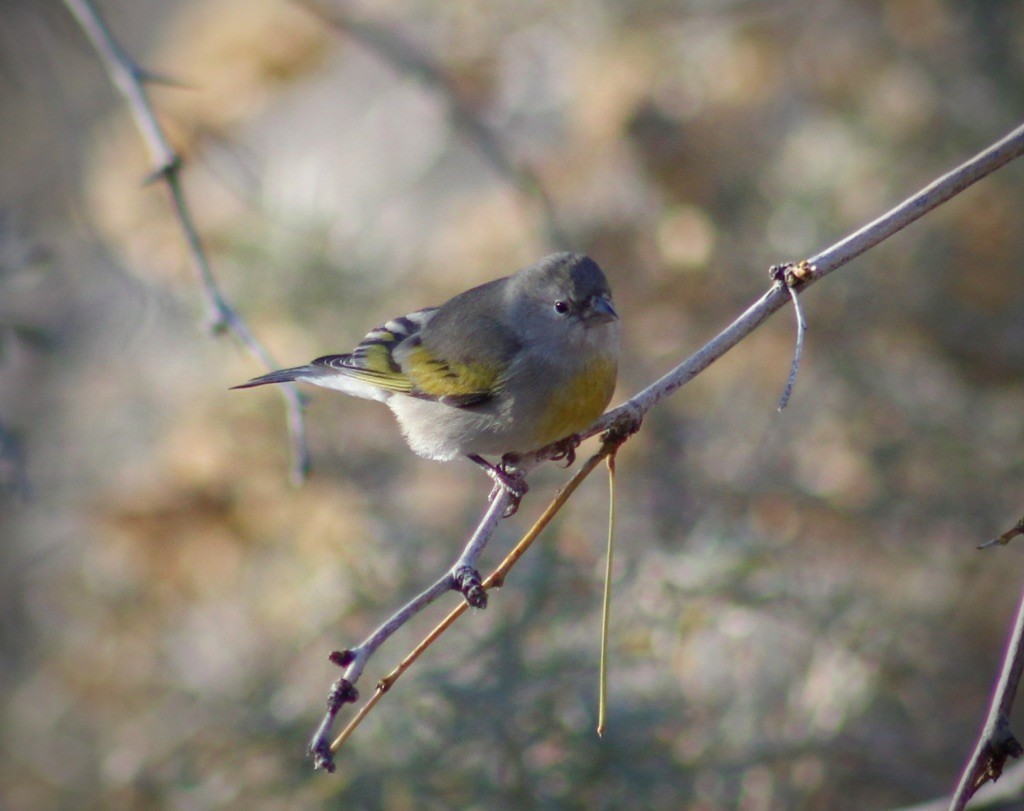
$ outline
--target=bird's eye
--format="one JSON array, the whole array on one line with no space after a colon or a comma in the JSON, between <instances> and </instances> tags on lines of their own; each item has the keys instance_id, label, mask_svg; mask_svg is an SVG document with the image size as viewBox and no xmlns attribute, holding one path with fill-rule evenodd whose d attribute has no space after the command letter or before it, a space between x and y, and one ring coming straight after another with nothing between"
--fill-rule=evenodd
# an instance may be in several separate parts
<instances>
[{"instance_id":1,"label":"bird's eye","mask_svg":"<svg viewBox=\"0 0 1024 811\"><path fill-rule=\"evenodd\" d=\"M557 313L562 315L566 314L570 311L571 307L569 302L564 300L558 300L554 302L554 308Z\"/></svg>"}]
</instances>

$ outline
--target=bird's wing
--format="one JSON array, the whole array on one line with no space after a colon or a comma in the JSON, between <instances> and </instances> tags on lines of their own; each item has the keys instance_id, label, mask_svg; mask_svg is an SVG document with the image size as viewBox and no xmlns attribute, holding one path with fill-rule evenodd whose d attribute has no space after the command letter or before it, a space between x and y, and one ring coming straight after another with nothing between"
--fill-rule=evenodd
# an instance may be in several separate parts
<instances>
[{"instance_id":1,"label":"bird's wing","mask_svg":"<svg viewBox=\"0 0 1024 811\"><path fill-rule=\"evenodd\" d=\"M385 391L438 401L458 408L479 403L491 396L498 373L486 365L479 366L448 360L429 350L422 341L421 330L433 317L437 308L426 308L392 320L368 333L350 354L324 356L314 360L311 365L325 376L338 375Z\"/></svg>"},{"instance_id":2,"label":"bird's wing","mask_svg":"<svg viewBox=\"0 0 1024 811\"><path fill-rule=\"evenodd\" d=\"M418 334L423 324L429 320L436 308L426 308L392 320L370 331L351 353L323 356L312 361L311 366L319 369L328 374L338 374L389 392L412 394L416 386L415 380L408 375L396 359L395 352L397 348Z\"/></svg>"}]
</instances>

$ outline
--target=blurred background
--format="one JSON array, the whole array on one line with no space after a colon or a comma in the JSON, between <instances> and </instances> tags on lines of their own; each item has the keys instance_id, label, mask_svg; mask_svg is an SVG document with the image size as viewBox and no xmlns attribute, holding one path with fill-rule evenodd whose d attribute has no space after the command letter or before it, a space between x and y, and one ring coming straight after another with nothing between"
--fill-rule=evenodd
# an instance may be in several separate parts
<instances>
[{"instance_id":1,"label":"blurred background","mask_svg":"<svg viewBox=\"0 0 1024 811\"><path fill-rule=\"evenodd\" d=\"M313 390L307 411L313 475L294 488L282 403L272 390L228 391L262 370L231 336L210 336L207 310L162 184L145 185L147 153L93 51L60 1L0 2L0 638L0 794L7 809L500 808L865 809L914 804L950 792L979 730L1024 577L1024 548L974 549L1024 513L1024 165L1005 168L807 292L808 346L792 404L776 412L796 332L788 309L654 412L622 452L608 734L594 735L606 485L594 475L484 611L465 617L384 700L339 755L336 775L314 774L303 753L336 673L326 653L355 643L449 565L483 508L489 484L470 463L436 464L411 456L384 407ZM184 187L220 284L282 366L350 348L372 326L567 247L590 254L607 270L623 320L625 357L616 402L629 397L712 337L766 288L768 265L817 253L1004 134L1024 119L1024 6L1013 0L542 2L363 0L322 5L331 23L286 0L101 0L99 7L129 53L184 86L151 88L163 125L186 161ZM499 529L486 562L497 561L569 473L547 465L518 515ZM457 599L452 595L398 634L369 665L363 695Z\"/></svg>"}]
</instances>

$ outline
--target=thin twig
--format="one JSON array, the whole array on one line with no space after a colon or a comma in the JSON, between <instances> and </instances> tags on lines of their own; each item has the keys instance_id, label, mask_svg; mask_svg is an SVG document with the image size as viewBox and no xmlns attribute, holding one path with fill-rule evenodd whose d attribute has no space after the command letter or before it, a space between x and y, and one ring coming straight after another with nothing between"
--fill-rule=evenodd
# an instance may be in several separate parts
<instances>
[{"instance_id":1,"label":"thin twig","mask_svg":"<svg viewBox=\"0 0 1024 811\"><path fill-rule=\"evenodd\" d=\"M110 80L121 94L150 154L152 165L151 179L164 181L170 193L174 211L182 229L191 259L202 286L210 314L211 329L215 333L232 332L249 352L267 369L279 368L272 358L224 296L214 275L186 201L181 181L182 159L169 144L157 119L145 89L146 82L164 80L145 70L128 55L113 36L104 20L90 0L64 0L65 6L77 21L98 55ZM302 410L302 398L294 384L287 384L280 387L288 412L287 418L293 454L293 481L298 482L304 478L310 466Z\"/></svg>"},{"instance_id":2,"label":"thin twig","mask_svg":"<svg viewBox=\"0 0 1024 811\"><path fill-rule=\"evenodd\" d=\"M805 261L815 270L802 280L804 286L815 283L866 251L884 241L979 180L1024 154L1024 126L1020 126L993 145L932 183L861 229ZM658 402L671 394L721 357L790 301L784 283L777 283L724 330L701 349L624 404L607 412L589 428L578 435L583 439L603 432L626 412L645 414ZM551 445L531 455L536 461L550 458L558 452L557 446Z\"/></svg>"},{"instance_id":3,"label":"thin twig","mask_svg":"<svg viewBox=\"0 0 1024 811\"><path fill-rule=\"evenodd\" d=\"M773 266L770 270L770 275L775 281L784 283L793 305L797 326L797 333L791 367L778 407L780 412L786 408L793 391L803 353L807 323L797 290L805 280L813 276L815 268L806 261Z\"/></svg>"},{"instance_id":4,"label":"thin twig","mask_svg":"<svg viewBox=\"0 0 1024 811\"><path fill-rule=\"evenodd\" d=\"M606 730L608 649L611 609L614 541L616 518L616 454L613 450L607 457L609 489L609 508L604 581L602 599L599 664L598 719L596 730L598 736L602 738Z\"/></svg>"},{"instance_id":5,"label":"thin twig","mask_svg":"<svg viewBox=\"0 0 1024 811\"><path fill-rule=\"evenodd\" d=\"M790 372L787 378L777 409L783 411L787 406L793 391L802 357L805 335L807 327L805 316L797 294L791 286L786 287L792 301L797 323L797 332Z\"/></svg>"},{"instance_id":6,"label":"thin twig","mask_svg":"<svg viewBox=\"0 0 1024 811\"><path fill-rule=\"evenodd\" d=\"M976 791L988 781L996 781L1001 775L1007 759L1020 757L1024 753L1024 749L1010 730L1009 720L1024 667L1024 594L1022 594L1013 630L1008 643L999 680L994 691L985 723L973 754L964 769L949 807L950 811L962 811Z\"/></svg>"},{"instance_id":7,"label":"thin twig","mask_svg":"<svg viewBox=\"0 0 1024 811\"><path fill-rule=\"evenodd\" d=\"M508 507L510 496L506 489L497 490L494 498L455 564L439 579L393 614L356 648L331 653L331 660L346 670L332 687L325 714L308 747L316 768L333 771L332 754L336 747L329 744L335 719L342 706L358 699L356 686L368 661L383 643L415 616L442 596L453 590L461 591L465 597L464 608L469 606L483 608L486 604L486 591L474 566L487 541ZM360 718L366 713L361 711L356 718Z\"/></svg>"},{"instance_id":8,"label":"thin twig","mask_svg":"<svg viewBox=\"0 0 1024 811\"><path fill-rule=\"evenodd\" d=\"M606 457L610 458L627 438L639 428L639 423L625 420L619 426L609 431L599 450L585 462L558 493L534 524L489 576L483 580L482 588L486 591L503 586L508 573L560 510L579 486ZM411 666L469 607L466 602L462 602L451 611L389 674L379 681L373 695L329 746L329 754L333 754L351 735L371 710ZM323 758L323 750L318 750L316 764L332 772L333 760ZM314 745L322 742L314 737Z\"/></svg>"}]
</instances>

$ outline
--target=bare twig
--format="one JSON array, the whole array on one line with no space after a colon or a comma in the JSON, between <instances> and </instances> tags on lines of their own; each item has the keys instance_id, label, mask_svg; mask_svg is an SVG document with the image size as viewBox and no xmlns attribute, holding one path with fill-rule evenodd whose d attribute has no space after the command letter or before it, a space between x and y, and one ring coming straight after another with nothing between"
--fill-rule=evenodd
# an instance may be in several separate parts
<instances>
[{"instance_id":1,"label":"bare twig","mask_svg":"<svg viewBox=\"0 0 1024 811\"><path fill-rule=\"evenodd\" d=\"M1024 126L1020 126L990 147L932 183L861 229L806 261L814 270L802 279L804 287L814 283L898 232L979 180L1024 154ZM642 415L721 357L791 300L783 282L777 283L724 330L697 352L621 406L606 413L579 436L585 438L604 432L625 411L634 411ZM551 458L557 450L553 445L534 454L537 459Z\"/></svg>"},{"instance_id":2,"label":"bare twig","mask_svg":"<svg viewBox=\"0 0 1024 811\"><path fill-rule=\"evenodd\" d=\"M581 440L602 432L616 437L625 425L638 426L646 413L659 402L684 385L737 344L790 300L790 285L804 288L888 238L969 186L1024 153L1024 129L1023 125L997 143L928 186L873 222L814 257L788 266L794 270L794 279L777 280L773 286L730 325L701 349L627 402L608 412L575 438ZM343 702L328 701L328 713L314 738L312 749L317 765L329 770L334 765L330 755L351 732L352 724L329 748L325 743L335 716ZM417 612L446 591L440 584L451 584L450 573L394 615L379 629L388 628L387 637ZM524 474L541 462L564 457L566 444L564 439L520 459ZM521 543L493 575L482 583L484 590L499 583L505 573L529 545ZM485 544L498 521L490 522L488 510L473 536L475 544ZM346 702L355 700L354 681L344 678L335 683L331 696L343 694ZM433 633L439 636L466 608L462 603ZM556 511L572 492L568 486L552 504ZM418 647L410 656L413 662L422 651ZM343 654L343 666L350 667L352 661ZM361 660L357 676L365 666L368 655ZM359 713L353 723L365 716L368 709ZM574 476L570 483L574 490L578 478ZM376 694L370 701L375 705L379 698ZM545 523L546 512L538 524ZM406 610L415 605L415 611Z\"/></svg>"},{"instance_id":3,"label":"bare twig","mask_svg":"<svg viewBox=\"0 0 1024 811\"><path fill-rule=\"evenodd\" d=\"M333 5L329 7L317 0L292 0L296 4L304 8L335 29L348 35L374 52L382 59L399 70L418 79L421 83L439 95L447 105L453 126L468 139L493 168L520 190L539 202L547 238L553 247L563 249L570 247L569 241L558 222L550 196L534 172L511 157L498 132L484 121L461 96L454 83L437 62L387 27L357 17L346 10Z\"/></svg>"},{"instance_id":4,"label":"bare twig","mask_svg":"<svg viewBox=\"0 0 1024 811\"><path fill-rule=\"evenodd\" d=\"M349 737L383 696L405 672L469 607L468 602L462 602L451 611L399 664L394 670L378 682L374 693L333 742L328 743L330 731L340 703L332 710L332 700L338 693L347 695L347 701L356 701L357 695L353 695L351 683L341 684L344 680L334 683L328 703L328 712L309 746L317 768L334 771L333 755ZM589 458L558 493L534 524L489 576L483 580L481 587L485 591L502 586L509 571L524 554L585 479L607 457L611 457L617 450L639 427L639 422L625 418L607 432L599 451ZM349 652L340 653L343 662Z\"/></svg>"},{"instance_id":5,"label":"bare twig","mask_svg":"<svg viewBox=\"0 0 1024 811\"><path fill-rule=\"evenodd\" d=\"M813 276L815 268L805 261L800 263L773 266L770 270L770 275L773 280L784 283L793 305L797 326L797 333L792 364L778 407L779 412L784 410L788 404L794 388L802 356L807 325L802 306L799 300L797 290L804 280Z\"/></svg>"},{"instance_id":6,"label":"bare twig","mask_svg":"<svg viewBox=\"0 0 1024 811\"><path fill-rule=\"evenodd\" d=\"M345 703L354 703L359 697L355 686L371 656L393 633L441 596L453 590L458 590L466 597L463 606L483 608L486 604L486 590L474 566L494 528L503 516L510 501L510 494L501 488L496 493L483 518L467 543L463 552L448 572L396 612L355 648L331 653L331 661L345 668L344 674L333 684L327 703L327 712L308 746L316 767L333 772L332 751L329 743L335 717Z\"/></svg>"},{"instance_id":7,"label":"bare twig","mask_svg":"<svg viewBox=\"0 0 1024 811\"><path fill-rule=\"evenodd\" d=\"M998 780L1008 759L1020 757L1024 752L1024 748L1010 731L1009 720L1024 667L1024 594L1022 594L1013 630L1008 643L999 680L996 686L985 723L973 754L965 767L949 807L950 811L962 811L976 791L987 782Z\"/></svg>"},{"instance_id":8,"label":"bare twig","mask_svg":"<svg viewBox=\"0 0 1024 811\"><path fill-rule=\"evenodd\" d=\"M246 323L225 298L215 278L185 198L181 180L182 159L169 144L154 113L145 88L147 82L166 81L142 68L123 50L90 0L64 0L66 7L76 19L98 55L111 81L121 94L150 154L153 166L150 179L164 181L170 193L175 213L183 231L191 259L201 283L210 313L211 328L215 333L232 332L252 355L267 369L279 368L268 352L253 334ZM289 431L293 453L293 478L297 483L308 473L309 461L302 410L302 399L295 385L287 384L280 387L287 406Z\"/></svg>"}]
</instances>

